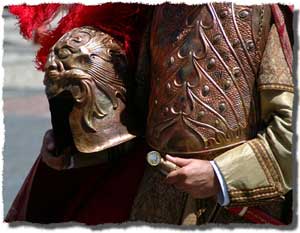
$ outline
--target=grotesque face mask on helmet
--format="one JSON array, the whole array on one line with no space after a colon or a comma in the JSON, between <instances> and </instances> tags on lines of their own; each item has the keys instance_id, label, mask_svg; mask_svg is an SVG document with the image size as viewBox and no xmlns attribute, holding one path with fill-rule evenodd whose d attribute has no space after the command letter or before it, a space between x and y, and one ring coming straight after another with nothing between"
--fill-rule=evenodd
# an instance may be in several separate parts
<instances>
[{"instance_id":1,"label":"grotesque face mask on helmet","mask_svg":"<svg viewBox=\"0 0 300 233\"><path fill-rule=\"evenodd\" d=\"M72 138L72 142L78 151L85 153L90 153L100 151L132 139L134 136L128 132L126 108L125 104L127 88L125 79L127 74L127 61L123 45L107 34L102 32L97 29L89 27L76 28L67 33L54 45L49 54L46 69L44 81L46 88L46 92L50 105L51 115L54 132L58 137L65 139L62 134L66 135L65 131L69 130Z\"/></svg>"}]
</instances>

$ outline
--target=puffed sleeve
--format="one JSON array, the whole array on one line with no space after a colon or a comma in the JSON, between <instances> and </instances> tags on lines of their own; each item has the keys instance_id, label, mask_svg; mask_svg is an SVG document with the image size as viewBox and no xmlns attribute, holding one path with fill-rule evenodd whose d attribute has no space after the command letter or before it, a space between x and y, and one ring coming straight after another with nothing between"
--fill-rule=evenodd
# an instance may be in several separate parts
<instances>
[{"instance_id":1,"label":"puffed sleeve","mask_svg":"<svg viewBox=\"0 0 300 233\"><path fill-rule=\"evenodd\" d=\"M292 137L293 133L292 124L293 88L292 76L284 56L276 27L272 25L262 59L257 85L260 94L261 118L265 126L263 130L259 132L255 138L245 143L222 154L214 160L225 180L227 187L231 206L238 205L240 206L257 204L281 197L292 188Z\"/></svg>"}]
</instances>

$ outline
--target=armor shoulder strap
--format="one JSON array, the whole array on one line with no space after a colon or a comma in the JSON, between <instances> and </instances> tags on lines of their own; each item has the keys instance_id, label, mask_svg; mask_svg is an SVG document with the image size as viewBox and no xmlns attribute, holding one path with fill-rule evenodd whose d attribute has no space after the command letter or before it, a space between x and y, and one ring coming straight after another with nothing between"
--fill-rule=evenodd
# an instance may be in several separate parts
<instances>
[{"instance_id":1,"label":"armor shoulder strap","mask_svg":"<svg viewBox=\"0 0 300 233\"><path fill-rule=\"evenodd\" d=\"M280 8L278 4L275 4L271 6L271 8L272 12L274 21L279 35L280 41L283 51L284 55L289 67L290 72L292 73L292 64L293 56L291 42L288 33L287 27L292 27L288 21L286 20L283 12ZM286 24L288 23L289 25Z\"/></svg>"}]
</instances>

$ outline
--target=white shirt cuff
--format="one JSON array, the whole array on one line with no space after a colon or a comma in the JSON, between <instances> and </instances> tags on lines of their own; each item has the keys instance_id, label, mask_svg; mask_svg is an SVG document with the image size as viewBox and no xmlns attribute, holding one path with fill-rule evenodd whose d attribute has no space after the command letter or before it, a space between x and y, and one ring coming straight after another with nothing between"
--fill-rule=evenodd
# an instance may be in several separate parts
<instances>
[{"instance_id":1,"label":"white shirt cuff","mask_svg":"<svg viewBox=\"0 0 300 233\"><path fill-rule=\"evenodd\" d=\"M224 178L220 170L217 165L214 161L210 161L211 164L218 179L221 189L217 196L218 202L221 206L225 206L229 204L230 202L230 201L229 197L226 183Z\"/></svg>"}]
</instances>

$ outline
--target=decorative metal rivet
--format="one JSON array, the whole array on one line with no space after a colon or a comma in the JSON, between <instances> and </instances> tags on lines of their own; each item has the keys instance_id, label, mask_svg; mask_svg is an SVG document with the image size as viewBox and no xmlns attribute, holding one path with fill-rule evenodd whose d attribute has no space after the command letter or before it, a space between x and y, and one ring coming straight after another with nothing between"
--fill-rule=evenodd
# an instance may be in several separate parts
<instances>
[{"instance_id":1,"label":"decorative metal rivet","mask_svg":"<svg viewBox=\"0 0 300 233\"><path fill-rule=\"evenodd\" d=\"M155 98L154 102L157 106L158 103L158 100L156 99Z\"/></svg>"},{"instance_id":2,"label":"decorative metal rivet","mask_svg":"<svg viewBox=\"0 0 300 233\"><path fill-rule=\"evenodd\" d=\"M224 88L225 90L229 89L229 88L231 85L231 81L230 80L226 80L224 84Z\"/></svg>"},{"instance_id":3,"label":"decorative metal rivet","mask_svg":"<svg viewBox=\"0 0 300 233\"><path fill-rule=\"evenodd\" d=\"M219 120L215 120L215 125L219 125L220 124Z\"/></svg>"},{"instance_id":4,"label":"decorative metal rivet","mask_svg":"<svg viewBox=\"0 0 300 233\"><path fill-rule=\"evenodd\" d=\"M249 11L247 10L243 10L238 13L239 18L244 19L248 17L249 13Z\"/></svg>"},{"instance_id":5,"label":"decorative metal rivet","mask_svg":"<svg viewBox=\"0 0 300 233\"><path fill-rule=\"evenodd\" d=\"M200 111L198 114L198 118L202 118L205 114L205 112L204 111Z\"/></svg>"},{"instance_id":6,"label":"decorative metal rivet","mask_svg":"<svg viewBox=\"0 0 300 233\"><path fill-rule=\"evenodd\" d=\"M213 58L210 58L207 65L207 69L212 69L214 66L216 62L217 61Z\"/></svg>"},{"instance_id":7,"label":"decorative metal rivet","mask_svg":"<svg viewBox=\"0 0 300 233\"><path fill-rule=\"evenodd\" d=\"M172 55L170 58L170 64L172 65L175 61L174 57Z\"/></svg>"},{"instance_id":8,"label":"decorative metal rivet","mask_svg":"<svg viewBox=\"0 0 300 233\"><path fill-rule=\"evenodd\" d=\"M228 10L222 10L220 13L220 18L224 19L225 18L227 17L229 13Z\"/></svg>"},{"instance_id":9,"label":"decorative metal rivet","mask_svg":"<svg viewBox=\"0 0 300 233\"><path fill-rule=\"evenodd\" d=\"M203 96L207 96L208 95L210 90L209 86L205 85L204 85L202 90L202 94Z\"/></svg>"},{"instance_id":10,"label":"decorative metal rivet","mask_svg":"<svg viewBox=\"0 0 300 233\"><path fill-rule=\"evenodd\" d=\"M221 103L219 106L219 110L220 112L224 112L226 109L226 104L225 103Z\"/></svg>"},{"instance_id":11,"label":"decorative metal rivet","mask_svg":"<svg viewBox=\"0 0 300 233\"><path fill-rule=\"evenodd\" d=\"M232 43L233 48L237 48L240 44L240 43L239 39L234 39Z\"/></svg>"},{"instance_id":12,"label":"decorative metal rivet","mask_svg":"<svg viewBox=\"0 0 300 233\"><path fill-rule=\"evenodd\" d=\"M171 84L169 83L167 83L167 89L171 89Z\"/></svg>"},{"instance_id":13,"label":"decorative metal rivet","mask_svg":"<svg viewBox=\"0 0 300 233\"><path fill-rule=\"evenodd\" d=\"M253 51L254 47L255 47L254 42L250 40L251 41L247 41L246 43L246 47L248 51Z\"/></svg>"},{"instance_id":14,"label":"decorative metal rivet","mask_svg":"<svg viewBox=\"0 0 300 233\"><path fill-rule=\"evenodd\" d=\"M241 76L241 71L239 67L235 67L234 69L233 67L233 73L234 77L238 78L239 77Z\"/></svg>"},{"instance_id":15,"label":"decorative metal rivet","mask_svg":"<svg viewBox=\"0 0 300 233\"><path fill-rule=\"evenodd\" d=\"M222 37L221 34L217 34L213 37L212 42L215 46L217 44L221 41Z\"/></svg>"}]
</instances>

